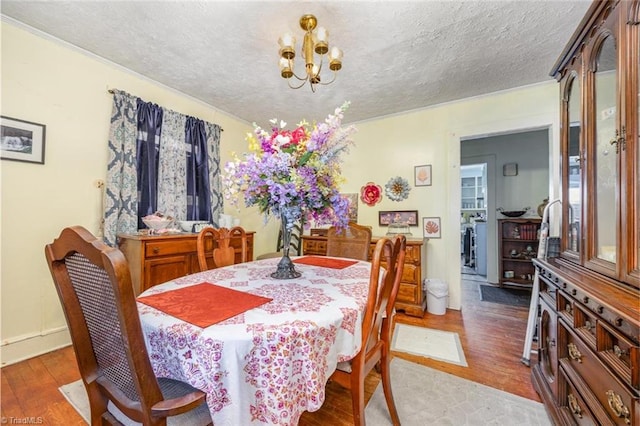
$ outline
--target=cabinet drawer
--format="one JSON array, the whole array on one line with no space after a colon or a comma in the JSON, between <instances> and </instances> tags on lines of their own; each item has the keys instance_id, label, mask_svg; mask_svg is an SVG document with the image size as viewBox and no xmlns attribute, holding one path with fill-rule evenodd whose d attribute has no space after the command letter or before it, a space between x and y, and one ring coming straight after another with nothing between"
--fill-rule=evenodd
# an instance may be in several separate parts
<instances>
[{"instance_id":1,"label":"cabinet drawer","mask_svg":"<svg viewBox=\"0 0 640 426\"><path fill-rule=\"evenodd\" d=\"M597 426L600 424L591 412L580 393L568 378L563 370L561 370L560 380L561 380L560 388L564 389L559 402L561 407L566 410L576 424L580 426Z\"/></svg>"},{"instance_id":2,"label":"cabinet drawer","mask_svg":"<svg viewBox=\"0 0 640 426\"><path fill-rule=\"evenodd\" d=\"M640 372L637 370L640 365L640 351L639 347L612 327L599 320L597 327L598 344L597 351L606 364L616 372L622 380L637 390L640 390Z\"/></svg>"},{"instance_id":3,"label":"cabinet drawer","mask_svg":"<svg viewBox=\"0 0 640 426\"><path fill-rule=\"evenodd\" d=\"M596 335L596 319L594 315L583 307L578 303L574 303L574 321L573 323L575 331L579 334L586 340L593 349L595 349Z\"/></svg>"},{"instance_id":4,"label":"cabinet drawer","mask_svg":"<svg viewBox=\"0 0 640 426\"><path fill-rule=\"evenodd\" d=\"M150 241L145 244L145 257L147 258L170 255L181 254L189 254L197 251L196 243L195 239L191 240L184 240L175 239L177 240L157 241Z\"/></svg>"},{"instance_id":5,"label":"cabinet drawer","mask_svg":"<svg viewBox=\"0 0 640 426\"><path fill-rule=\"evenodd\" d=\"M557 294L557 311L560 316L566 320L569 325L574 323L573 315L574 311L573 303L571 299L564 292L558 291Z\"/></svg>"},{"instance_id":6,"label":"cabinet drawer","mask_svg":"<svg viewBox=\"0 0 640 426\"><path fill-rule=\"evenodd\" d=\"M419 278L421 272L420 268L414 265L408 264L404 264L403 270L402 277L401 281L404 283L408 283L416 285L420 284L420 276Z\"/></svg>"},{"instance_id":7,"label":"cabinet drawer","mask_svg":"<svg viewBox=\"0 0 640 426\"><path fill-rule=\"evenodd\" d=\"M308 255L326 255L326 240L322 241L316 240L305 240L303 247L303 254Z\"/></svg>"},{"instance_id":8,"label":"cabinet drawer","mask_svg":"<svg viewBox=\"0 0 640 426\"><path fill-rule=\"evenodd\" d=\"M421 262L421 253L420 246L416 246L408 245L406 246L405 257L405 263L409 263L420 264Z\"/></svg>"},{"instance_id":9,"label":"cabinet drawer","mask_svg":"<svg viewBox=\"0 0 640 426\"><path fill-rule=\"evenodd\" d=\"M627 388L606 367L591 350L574 332L569 330L559 323L559 331L566 336L567 345L562 350L560 356L563 360L563 366L576 372L577 376L588 385L593 395L598 401L613 422L622 425L630 425L633 418L634 399Z\"/></svg>"},{"instance_id":10,"label":"cabinet drawer","mask_svg":"<svg viewBox=\"0 0 640 426\"><path fill-rule=\"evenodd\" d=\"M397 297L397 301L409 303L413 304L417 304L421 302L418 297L418 286L414 284L410 284L402 282L401 281Z\"/></svg>"}]
</instances>

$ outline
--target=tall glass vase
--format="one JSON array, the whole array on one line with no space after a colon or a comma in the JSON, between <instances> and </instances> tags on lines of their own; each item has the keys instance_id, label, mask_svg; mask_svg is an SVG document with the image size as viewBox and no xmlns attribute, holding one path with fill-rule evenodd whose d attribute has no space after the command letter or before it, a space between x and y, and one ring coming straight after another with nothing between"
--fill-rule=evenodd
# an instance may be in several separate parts
<instances>
[{"instance_id":1,"label":"tall glass vase","mask_svg":"<svg viewBox=\"0 0 640 426\"><path fill-rule=\"evenodd\" d=\"M291 215L287 215L285 210L281 211L282 251L283 255L277 266L276 272L272 273L271 276L276 279L291 279L300 277L301 273L296 271L294 265L289 256L292 230L294 225L291 218Z\"/></svg>"}]
</instances>

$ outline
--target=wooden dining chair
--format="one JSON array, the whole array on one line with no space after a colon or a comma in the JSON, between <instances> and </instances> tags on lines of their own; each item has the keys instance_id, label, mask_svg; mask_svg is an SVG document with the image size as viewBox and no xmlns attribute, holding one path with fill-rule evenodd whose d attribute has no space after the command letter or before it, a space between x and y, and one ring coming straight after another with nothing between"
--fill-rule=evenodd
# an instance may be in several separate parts
<instances>
[{"instance_id":1,"label":"wooden dining chair","mask_svg":"<svg viewBox=\"0 0 640 426\"><path fill-rule=\"evenodd\" d=\"M400 425L400 421L393 397L390 376L390 348L393 331L394 306L402 276L406 247L406 237L401 235L396 237L392 240L388 238L381 238L377 243L373 254L367 303L362 324L362 343L360 352L349 362L339 364L337 369L329 379L349 389L351 393L354 425L361 426L365 425L364 381L369 372L378 365L380 369L385 398L393 424Z\"/></svg>"},{"instance_id":2,"label":"wooden dining chair","mask_svg":"<svg viewBox=\"0 0 640 426\"><path fill-rule=\"evenodd\" d=\"M370 227L359 225L351 221L346 228L340 229L333 227L329 228L327 235L327 246L326 255L329 256L349 258L360 260L368 260L370 245L372 236L372 232Z\"/></svg>"},{"instance_id":3,"label":"wooden dining chair","mask_svg":"<svg viewBox=\"0 0 640 426\"><path fill-rule=\"evenodd\" d=\"M232 265L235 263L235 249L231 244L231 239L238 238L241 240L241 263L247 262L247 238L245 230L241 227L237 226L230 229L224 228L217 229L210 227L203 228L199 233L197 239L197 250L199 267L201 271L208 270L214 268ZM208 260L213 258L213 267Z\"/></svg>"},{"instance_id":4,"label":"wooden dining chair","mask_svg":"<svg viewBox=\"0 0 640 426\"><path fill-rule=\"evenodd\" d=\"M103 243L83 227L76 226L63 229L59 237L45 247L45 254L69 329L79 369L89 400L92 425L111 424L129 424L133 421L148 425L184 424L203 425L212 423L205 393L181 381L155 377L145 344L127 262L122 252Z\"/></svg>"}]
</instances>

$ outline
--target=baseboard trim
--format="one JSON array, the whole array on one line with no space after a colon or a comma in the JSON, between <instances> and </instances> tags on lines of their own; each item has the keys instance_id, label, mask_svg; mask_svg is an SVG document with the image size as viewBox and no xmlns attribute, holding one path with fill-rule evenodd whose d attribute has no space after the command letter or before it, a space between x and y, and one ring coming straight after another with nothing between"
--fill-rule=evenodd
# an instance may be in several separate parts
<instances>
[{"instance_id":1,"label":"baseboard trim","mask_svg":"<svg viewBox=\"0 0 640 426\"><path fill-rule=\"evenodd\" d=\"M50 352L71 345L70 335L66 326L35 335L26 335L13 339L4 341L0 349L0 358L2 367L9 365Z\"/></svg>"}]
</instances>

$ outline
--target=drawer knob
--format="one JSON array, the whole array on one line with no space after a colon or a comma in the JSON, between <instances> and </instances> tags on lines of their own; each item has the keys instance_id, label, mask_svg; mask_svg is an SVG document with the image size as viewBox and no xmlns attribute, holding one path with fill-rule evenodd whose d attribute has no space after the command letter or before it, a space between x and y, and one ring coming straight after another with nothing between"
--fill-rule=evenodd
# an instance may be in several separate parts
<instances>
[{"instance_id":1,"label":"drawer knob","mask_svg":"<svg viewBox=\"0 0 640 426\"><path fill-rule=\"evenodd\" d=\"M621 349L618 345L614 345L613 347L613 351L616 357L620 358L629 354L629 352Z\"/></svg>"},{"instance_id":2,"label":"drawer knob","mask_svg":"<svg viewBox=\"0 0 640 426\"><path fill-rule=\"evenodd\" d=\"M582 363L582 355L575 344L571 343L569 343L567 347L568 347L568 351L569 357L573 360L577 361L578 363Z\"/></svg>"},{"instance_id":3,"label":"drawer knob","mask_svg":"<svg viewBox=\"0 0 640 426\"><path fill-rule=\"evenodd\" d=\"M604 311L604 307L602 306L598 306L597 309L597 313L602 314Z\"/></svg>"},{"instance_id":4,"label":"drawer knob","mask_svg":"<svg viewBox=\"0 0 640 426\"><path fill-rule=\"evenodd\" d=\"M577 290L576 289L572 289L571 293L574 297L577 293Z\"/></svg>"},{"instance_id":5,"label":"drawer knob","mask_svg":"<svg viewBox=\"0 0 640 426\"><path fill-rule=\"evenodd\" d=\"M611 409L618 418L624 418L626 424L631 424L630 415L629 409L625 406L620 395L616 394L613 390L608 390L606 393L608 404Z\"/></svg>"},{"instance_id":6,"label":"drawer knob","mask_svg":"<svg viewBox=\"0 0 640 426\"><path fill-rule=\"evenodd\" d=\"M573 394L569 394L567 397L569 407L572 413L579 418L582 418L582 410L580 407L576 398Z\"/></svg>"},{"instance_id":7,"label":"drawer knob","mask_svg":"<svg viewBox=\"0 0 640 426\"><path fill-rule=\"evenodd\" d=\"M589 300L589 299L586 295L582 300L584 304L588 304Z\"/></svg>"},{"instance_id":8,"label":"drawer knob","mask_svg":"<svg viewBox=\"0 0 640 426\"><path fill-rule=\"evenodd\" d=\"M158 254L160 251L161 250L157 247L154 247L152 251L153 251L154 254Z\"/></svg>"},{"instance_id":9,"label":"drawer knob","mask_svg":"<svg viewBox=\"0 0 640 426\"><path fill-rule=\"evenodd\" d=\"M621 327L623 323L623 322L622 318L616 318L615 323L616 326Z\"/></svg>"}]
</instances>

